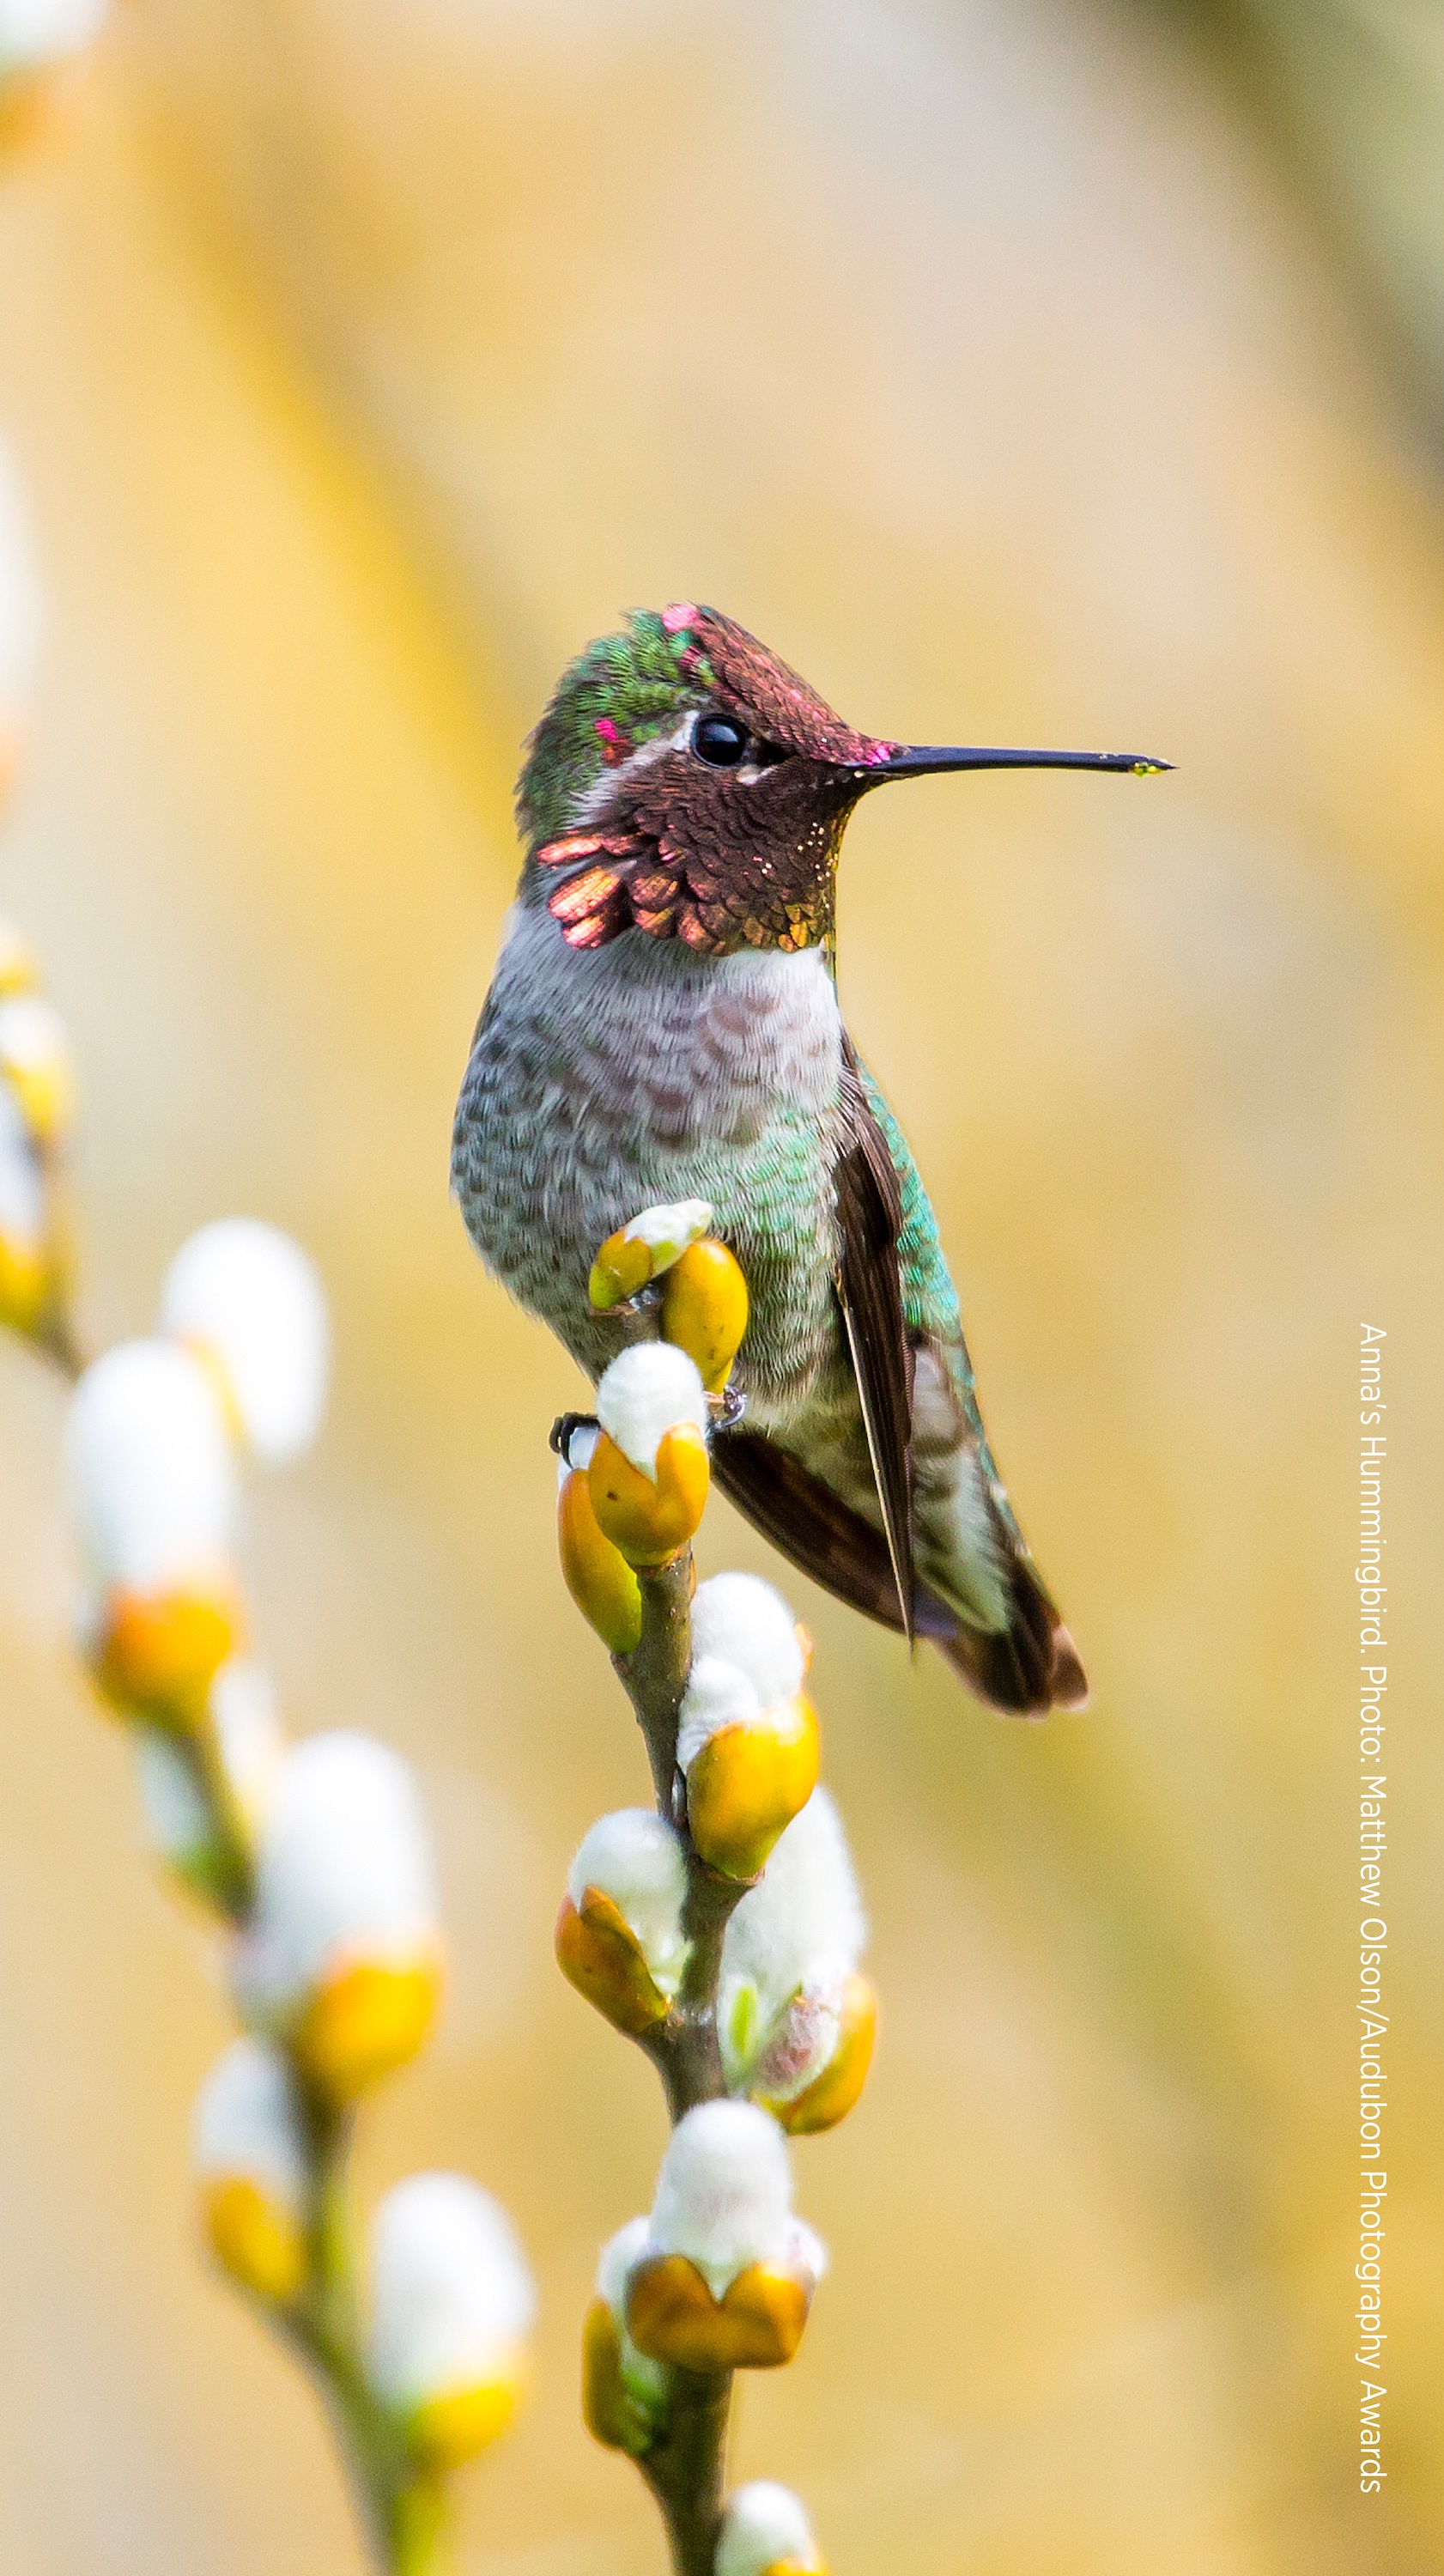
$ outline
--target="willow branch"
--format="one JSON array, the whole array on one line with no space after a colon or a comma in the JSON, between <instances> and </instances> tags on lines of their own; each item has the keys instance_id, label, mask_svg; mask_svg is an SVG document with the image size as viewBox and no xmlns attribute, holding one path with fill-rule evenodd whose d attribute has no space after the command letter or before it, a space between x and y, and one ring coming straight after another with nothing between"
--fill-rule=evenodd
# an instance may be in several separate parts
<instances>
[{"instance_id":1,"label":"willow branch","mask_svg":"<svg viewBox=\"0 0 1444 2576\"><path fill-rule=\"evenodd\" d=\"M644 1735L659 1814L676 1829L685 1853L689 1881L682 1926L691 1946L681 1988L667 2016L641 2042L659 2070L674 2126L695 2105L726 2095L716 2019L722 1950L727 1924L747 1887L710 1869L692 1845L676 1751L681 1704L691 1660L692 1555L689 1547L660 1568L639 1571L643 1632L633 1653L613 1659ZM721 2523L733 2373L694 2373L677 2368L665 2432L638 2463L663 2515L676 2576L711 2576Z\"/></svg>"},{"instance_id":2,"label":"willow branch","mask_svg":"<svg viewBox=\"0 0 1444 2576\"><path fill-rule=\"evenodd\" d=\"M293 2305L261 2311L305 2362L327 2406L378 2576L445 2576L449 2562L443 2482L411 2462L396 2421L368 2384L355 2277L345 2171L351 2124L348 2116L314 2094L293 2062L293 2076L304 2113L307 2210L307 2274ZM205 1808L215 1867L215 1900L234 1927L243 1929L254 1901L255 1869L251 1838L226 1766L214 1723L208 1710L190 1732L172 1739ZM73 1384L87 1365L65 1298L55 1295L31 1339Z\"/></svg>"}]
</instances>

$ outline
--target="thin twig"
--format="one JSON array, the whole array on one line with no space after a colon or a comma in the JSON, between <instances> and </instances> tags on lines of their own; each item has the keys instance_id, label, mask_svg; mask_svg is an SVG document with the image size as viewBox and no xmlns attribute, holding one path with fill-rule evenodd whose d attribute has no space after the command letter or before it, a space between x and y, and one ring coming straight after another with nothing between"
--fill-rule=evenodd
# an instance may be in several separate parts
<instances>
[{"instance_id":1,"label":"thin twig","mask_svg":"<svg viewBox=\"0 0 1444 2576\"><path fill-rule=\"evenodd\" d=\"M439 2479L417 2472L396 2419L372 2389L365 2366L345 2171L352 2124L350 2115L299 2085L307 2172L307 2278L297 2302L279 2321L317 2379L335 2429L376 2565L384 2576L446 2576L445 2500Z\"/></svg>"},{"instance_id":2,"label":"thin twig","mask_svg":"<svg viewBox=\"0 0 1444 2576\"><path fill-rule=\"evenodd\" d=\"M664 2022L645 2035L642 2044L659 2070L674 2126L690 2108L727 2093L716 2023L722 1949L727 1925L747 1886L710 1869L693 1847L687 1825L685 1790L676 1757L680 1709L691 1660L692 1556L688 1548L661 1568L639 1572L643 1633L632 1655L613 1659L644 1734L659 1813L677 1830L687 1858L688 1886L682 1925L691 1946L681 1988ZM666 2431L638 2463L665 2522L676 2576L711 2576L722 2518L725 2463L733 2374L674 2370Z\"/></svg>"}]
</instances>

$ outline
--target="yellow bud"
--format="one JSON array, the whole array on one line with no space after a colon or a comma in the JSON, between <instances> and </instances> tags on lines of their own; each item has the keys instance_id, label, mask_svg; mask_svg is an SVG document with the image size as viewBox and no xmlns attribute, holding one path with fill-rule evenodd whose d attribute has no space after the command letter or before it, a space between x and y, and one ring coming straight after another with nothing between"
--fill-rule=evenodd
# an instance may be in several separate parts
<instances>
[{"instance_id":1,"label":"yellow bud","mask_svg":"<svg viewBox=\"0 0 1444 2576\"><path fill-rule=\"evenodd\" d=\"M745 1276L731 1251L710 1237L691 1245L667 1274L663 1296L661 1326L663 1339L685 1350L696 1365L708 1392L718 1393L725 1389L735 1357L747 1330L749 1305Z\"/></svg>"},{"instance_id":2,"label":"yellow bud","mask_svg":"<svg viewBox=\"0 0 1444 2576\"><path fill-rule=\"evenodd\" d=\"M589 1279L590 1302L603 1312L631 1298L670 1268L700 1236L711 1221L712 1209L706 1201L691 1199L679 1202L653 1206L640 1212L605 1241L596 1257Z\"/></svg>"},{"instance_id":3,"label":"yellow bud","mask_svg":"<svg viewBox=\"0 0 1444 2576\"><path fill-rule=\"evenodd\" d=\"M582 2412L584 2424L596 2440L609 2448L628 2449L632 2448L634 2412L622 2379L620 2363L620 2338L611 2309L605 2300L597 2297L590 2305L584 2322L582 2353Z\"/></svg>"},{"instance_id":4,"label":"yellow bud","mask_svg":"<svg viewBox=\"0 0 1444 2576\"><path fill-rule=\"evenodd\" d=\"M304 2079L334 2101L348 2101L419 2054L433 2026L440 2001L443 1971L436 1953L402 1963L363 1959L350 1961L314 1991L289 2042Z\"/></svg>"},{"instance_id":5,"label":"yellow bud","mask_svg":"<svg viewBox=\"0 0 1444 2576\"><path fill-rule=\"evenodd\" d=\"M53 1144L70 1122L74 1104L74 1075L68 1039L62 1020L51 1004L30 990L0 998L0 1068L31 1136L42 1145Z\"/></svg>"},{"instance_id":6,"label":"yellow bud","mask_svg":"<svg viewBox=\"0 0 1444 2576\"><path fill-rule=\"evenodd\" d=\"M790 2362L799 2346L810 2305L810 2289L798 2276L756 2263L733 2279L721 2301L716 2300L702 2275L687 2257L668 2254L640 2267L631 2275L627 2303L627 2327L638 2349L657 2361L698 2372L774 2367Z\"/></svg>"},{"instance_id":7,"label":"yellow bud","mask_svg":"<svg viewBox=\"0 0 1444 2576\"><path fill-rule=\"evenodd\" d=\"M105 1597L99 1634L90 1654L96 1685L118 1710L173 1730L192 1733L205 1719L213 1677L242 1643L243 1621L239 1601L221 1590L145 1595L114 1587Z\"/></svg>"},{"instance_id":8,"label":"yellow bud","mask_svg":"<svg viewBox=\"0 0 1444 2576\"><path fill-rule=\"evenodd\" d=\"M565 1896L558 1918L555 1936L556 1956L565 1976L618 2030L636 2037L665 2017L669 2006L654 1981L639 1943L612 1899L603 1890L585 1887L580 1909Z\"/></svg>"},{"instance_id":9,"label":"yellow bud","mask_svg":"<svg viewBox=\"0 0 1444 2576\"><path fill-rule=\"evenodd\" d=\"M653 1277L653 1254L647 1243L628 1236L625 1230L618 1230L605 1241L594 1260L589 1279L589 1300L595 1309L606 1311L636 1295Z\"/></svg>"},{"instance_id":10,"label":"yellow bud","mask_svg":"<svg viewBox=\"0 0 1444 2576\"><path fill-rule=\"evenodd\" d=\"M48 1261L42 1247L32 1246L0 1236L0 1323L25 1336L35 1331L45 1309L50 1282Z\"/></svg>"},{"instance_id":11,"label":"yellow bud","mask_svg":"<svg viewBox=\"0 0 1444 2576\"><path fill-rule=\"evenodd\" d=\"M7 1065L3 1068L31 1135L41 1144L53 1144L71 1124L75 1102L74 1073L68 1058L61 1054L43 1062L30 1065Z\"/></svg>"},{"instance_id":12,"label":"yellow bud","mask_svg":"<svg viewBox=\"0 0 1444 2576\"><path fill-rule=\"evenodd\" d=\"M304 2237L298 2219L282 2204L268 2197L251 2177L234 2175L213 2180L202 2193L202 2221L209 2243L226 2272L257 2296L273 2304L290 2305L302 2288L307 2267Z\"/></svg>"},{"instance_id":13,"label":"yellow bud","mask_svg":"<svg viewBox=\"0 0 1444 2576\"><path fill-rule=\"evenodd\" d=\"M519 2345L487 2381L440 2392L416 2404L405 2419L408 2445L419 2464L431 2470L451 2470L476 2457L511 2427L525 2395L530 2371L524 2350Z\"/></svg>"},{"instance_id":14,"label":"yellow bud","mask_svg":"<svg viewBox=\"0 0 1444 2576\"><path fill-rule=\"evenodd\" d=\"M709 1468L705 1439L693 1423L682 1421L664 1434L658 1446L655 1479L634 1465L604 1431L599 1435L587 1472L591 1503L600 1530L634 1567L654 1567L667 1561L689 1542L701 1522L708 1494Z\"/></svg>"},{"instance_id":15,"label":"yellow bud","mask_svg":"<svg viewBox=\"0 0 1444 2576\"><path fill-rule=\"evenodd\" d=\"M574 1601L614 1655L631 1654L640 1640L642 1620L640 1591L634 1569L600 1529L592 1504L587 1474L577 1469L567 1477L560 1490L558 1508L559 1549L564 1580Z\"/></svg>"},{"instance_id":16,"label":"yellow bud","mask_svg":"<svg viewBox=\"0 0 1444 2576\"><path fill-rule=\"evenodd\" d=\"M687 1771L688 1826L697 1852L712 1867L735 1879L753 1879L762 1868L782 1831L805 1806L817 1782L820 1756L816 1718L808 1698L800 1694L759 1717L719 1728L694 1757Z\"/></svg>"},{"instance_id":17,"label":"yellow bud","mask_svg":"<svg viewBox=\"0 0 1444 2576\"><path fill-rule=\"evenodd\" d=\"M877 1998L868 1978L854 1972L845 1985L838 2041L830 2059L804 2091L790 2100L776 2100L760 2092L753 2096L790 2135L814 2134L835 2126L856 2105L872 2061L877 2029Z\"/></svg>"}]
</instances>

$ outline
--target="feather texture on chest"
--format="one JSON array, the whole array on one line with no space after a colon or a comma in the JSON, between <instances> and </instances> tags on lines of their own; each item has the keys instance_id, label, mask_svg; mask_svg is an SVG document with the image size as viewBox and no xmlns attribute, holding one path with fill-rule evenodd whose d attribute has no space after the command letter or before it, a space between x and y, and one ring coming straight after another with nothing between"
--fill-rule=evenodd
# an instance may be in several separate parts
<instances>
[{"instance_id":1,"label":"feather texture on chest","mask_svg":"<svg viewBox=\"0 0 1444 2576\"><path fill-rule=\"evenodd\" d=\"M838 1097L841 1037L835 990L822 952L751 951L725 958L697 957L680 945L628 935L593 955L571 951L544 910L517 907L478 1037L478 1048L496 1049L523 1077L557 1083L610 1134L646 1137L662 1147L684 1148L690 1140L741 1145L758 1137L777 1110L803 1107L824 1116Z\"/></svg>"},{"instance_id":2,"label":"feather texture on chest","mask_svg":"<svg viewBox=\"0 0 1444 2576\"><path fill-rule=\"evenodd\" d=\"M569 949L546 911L517 907L474 1044L458 1111L452 1177L473 1239L515 1296L548 1319L589 1367L604 1347L584 1302L584 1279L597 1244L645 1204L686 1196L707 1197L762 1299L788 1307L786 1345L797 1358L826 1331L825 1294L832 1258L818 1214L827 1207L839 1112L842 1036L835 989L822 951L752 951L716 959L632 933L589 955Z\"/></svg>"}]
</instances>

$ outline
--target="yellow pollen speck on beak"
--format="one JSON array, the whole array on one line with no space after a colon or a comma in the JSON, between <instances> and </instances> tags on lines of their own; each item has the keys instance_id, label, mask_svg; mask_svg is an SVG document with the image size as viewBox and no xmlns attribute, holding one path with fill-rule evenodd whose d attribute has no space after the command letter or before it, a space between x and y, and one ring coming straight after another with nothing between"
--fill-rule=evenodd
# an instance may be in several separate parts
<instances>
[{"instance_id":1,"label":"yellow pollen speck on beak","mask_svg":"<svg viewBox=\"0 0 1444 2576\"><path fill-rule=\"evenodd\" d=\"M760 2093L754 2097L790 2135L815 2134L836 2126L860 2099L873 2056L877 2026L877 1998L869 1979L855 1972L845 1986L838 2042L826 2065L802 2093L789 2100L777 2100Z\"/></svg>"},{"instance_id":2,"label":"yellow pollen speck on beak","mask_svg":"<svg viewBox=\"0 0 1444 2576\"><path fill-rule=\"evenodd\" d=\"M418 2403L407 2416L407 2439L414 2458L429 2470L452 2471L483 2452L512 2426L526 2394L530 2375L527 2356L519 2345L508 2355L503 2366L486 2381L442 2392Z\"/></svg>"},{"instance_id":3,"label":"yellow pollen speck on beak","mask_svg":"<svg viewBox=\"0 0 1444 2576\"><path fill-rule=\"evenodd\" d=\"M666 1276L662 1308L662 1338L686 1351L695 1363L708 1393L720 1393L725 1387L748 1325L749 1304L746 1280L734 1256L722 1243L708 1237L687 1249Z\"/></svg>"},{"instance_id":4,"label":"yellow pollen speck on beak","mask_svg":"<svg viewBox=\"0 0 1444 2576\"><path fill-rule=\"evenodd\" d=\"M806 1804L818 1780L820 1753L817 1722L809 1700L802 1693L755 1720L722 1727L701 1747L687 1771L688 1822L693 1842L704 1861L732 1878L751 1879L762 1869L780 1834Z\"/></svg>"},{"instance_id":5,"label":"yellow pollen speck on beak","mask_svg":"<svg viewBox=\"0 0 1444 2576\"><path fill-rule=\"evenodd\" d=\"M268 2197L251 2177L232 2174L210 2183L202 2194L202 2218L206 2238L226 2273L260 2298L277 2305L290 2305L302 2288L306 2270L306 2251L300 2223L286 2208Z\"/></svg>"},{"instance_id":6,"label":"yellow pollen speck on beak","mask_svg":"<svg viewBox=\"0 0 1444 2576\"><path fill-rule=\"evenodd\" d=\"M92 1651L92 1671L100 1691L119 1710L179 1732L193 1732L204 1720L212 1682L219 1669L237 1649L244 1629L238 1600L219 1591L142 1595L117 1586L106 1597L99 1636Z\"/></svg>"},{"instance_id":7,"label":"yellow pollen speck on beak","mask_svg":"<svg viewBox=\"0 0 1444 2576\"><path fill-rule=\"evenodd\" d=\"M296 2061L309 2084L335 2102L348 2101L416 2056L430 2035L440 2002L442 1979L440 1956L433 1955L402 1963L358 1959L343 1968L314 1992L290 2041Z\"/></svg>"},{"instance_id":8,"label":"yellow pollen speck on beak","mask_svg":"<svg viewBox=\"0 0 1444 2576\"><path fill-rule=\"evenodd\" d=\"M572 1599L614 1655L629 1655L640 1641L642 1618L640 1591L634 1569L598 1526L586 1472L576 1469L565 1479L558 1501L558 1539L562 1572Z\"/></svg>"},{"instance_id":9,"label":"yellow pollen speck on beak","mask_svg":"<svg viewBox=\"0 0 1444 2576\"><path fill-rule=\"evenodd\" d=\"M586 1474L591 1502L599 1529L634 1567L655 1567L669 1560L693 1537L705 1510L710 1474L705 1440L693 1423L683 1421L665 1433L658 1446L655 1479L634 1465L604 1431L599 1436Z\"/></svg>"},{"instance_id":10,"label":"yellow pollen speck on beak","mask_svg":"<svg viewBox=\"0 0 1444 2576\"><path fill-rule=\"evenodd\" d=\"M632 2275L627 2300L627 2327L638 2349L657 2361L698 2372L777 2367L791 2361L800 2343L810 2305L810 2290L798 2277L755 2263L734 2278L720 2302L688 2258L669 2254L644 2265Z\"/></svg>"}]
</instances>

